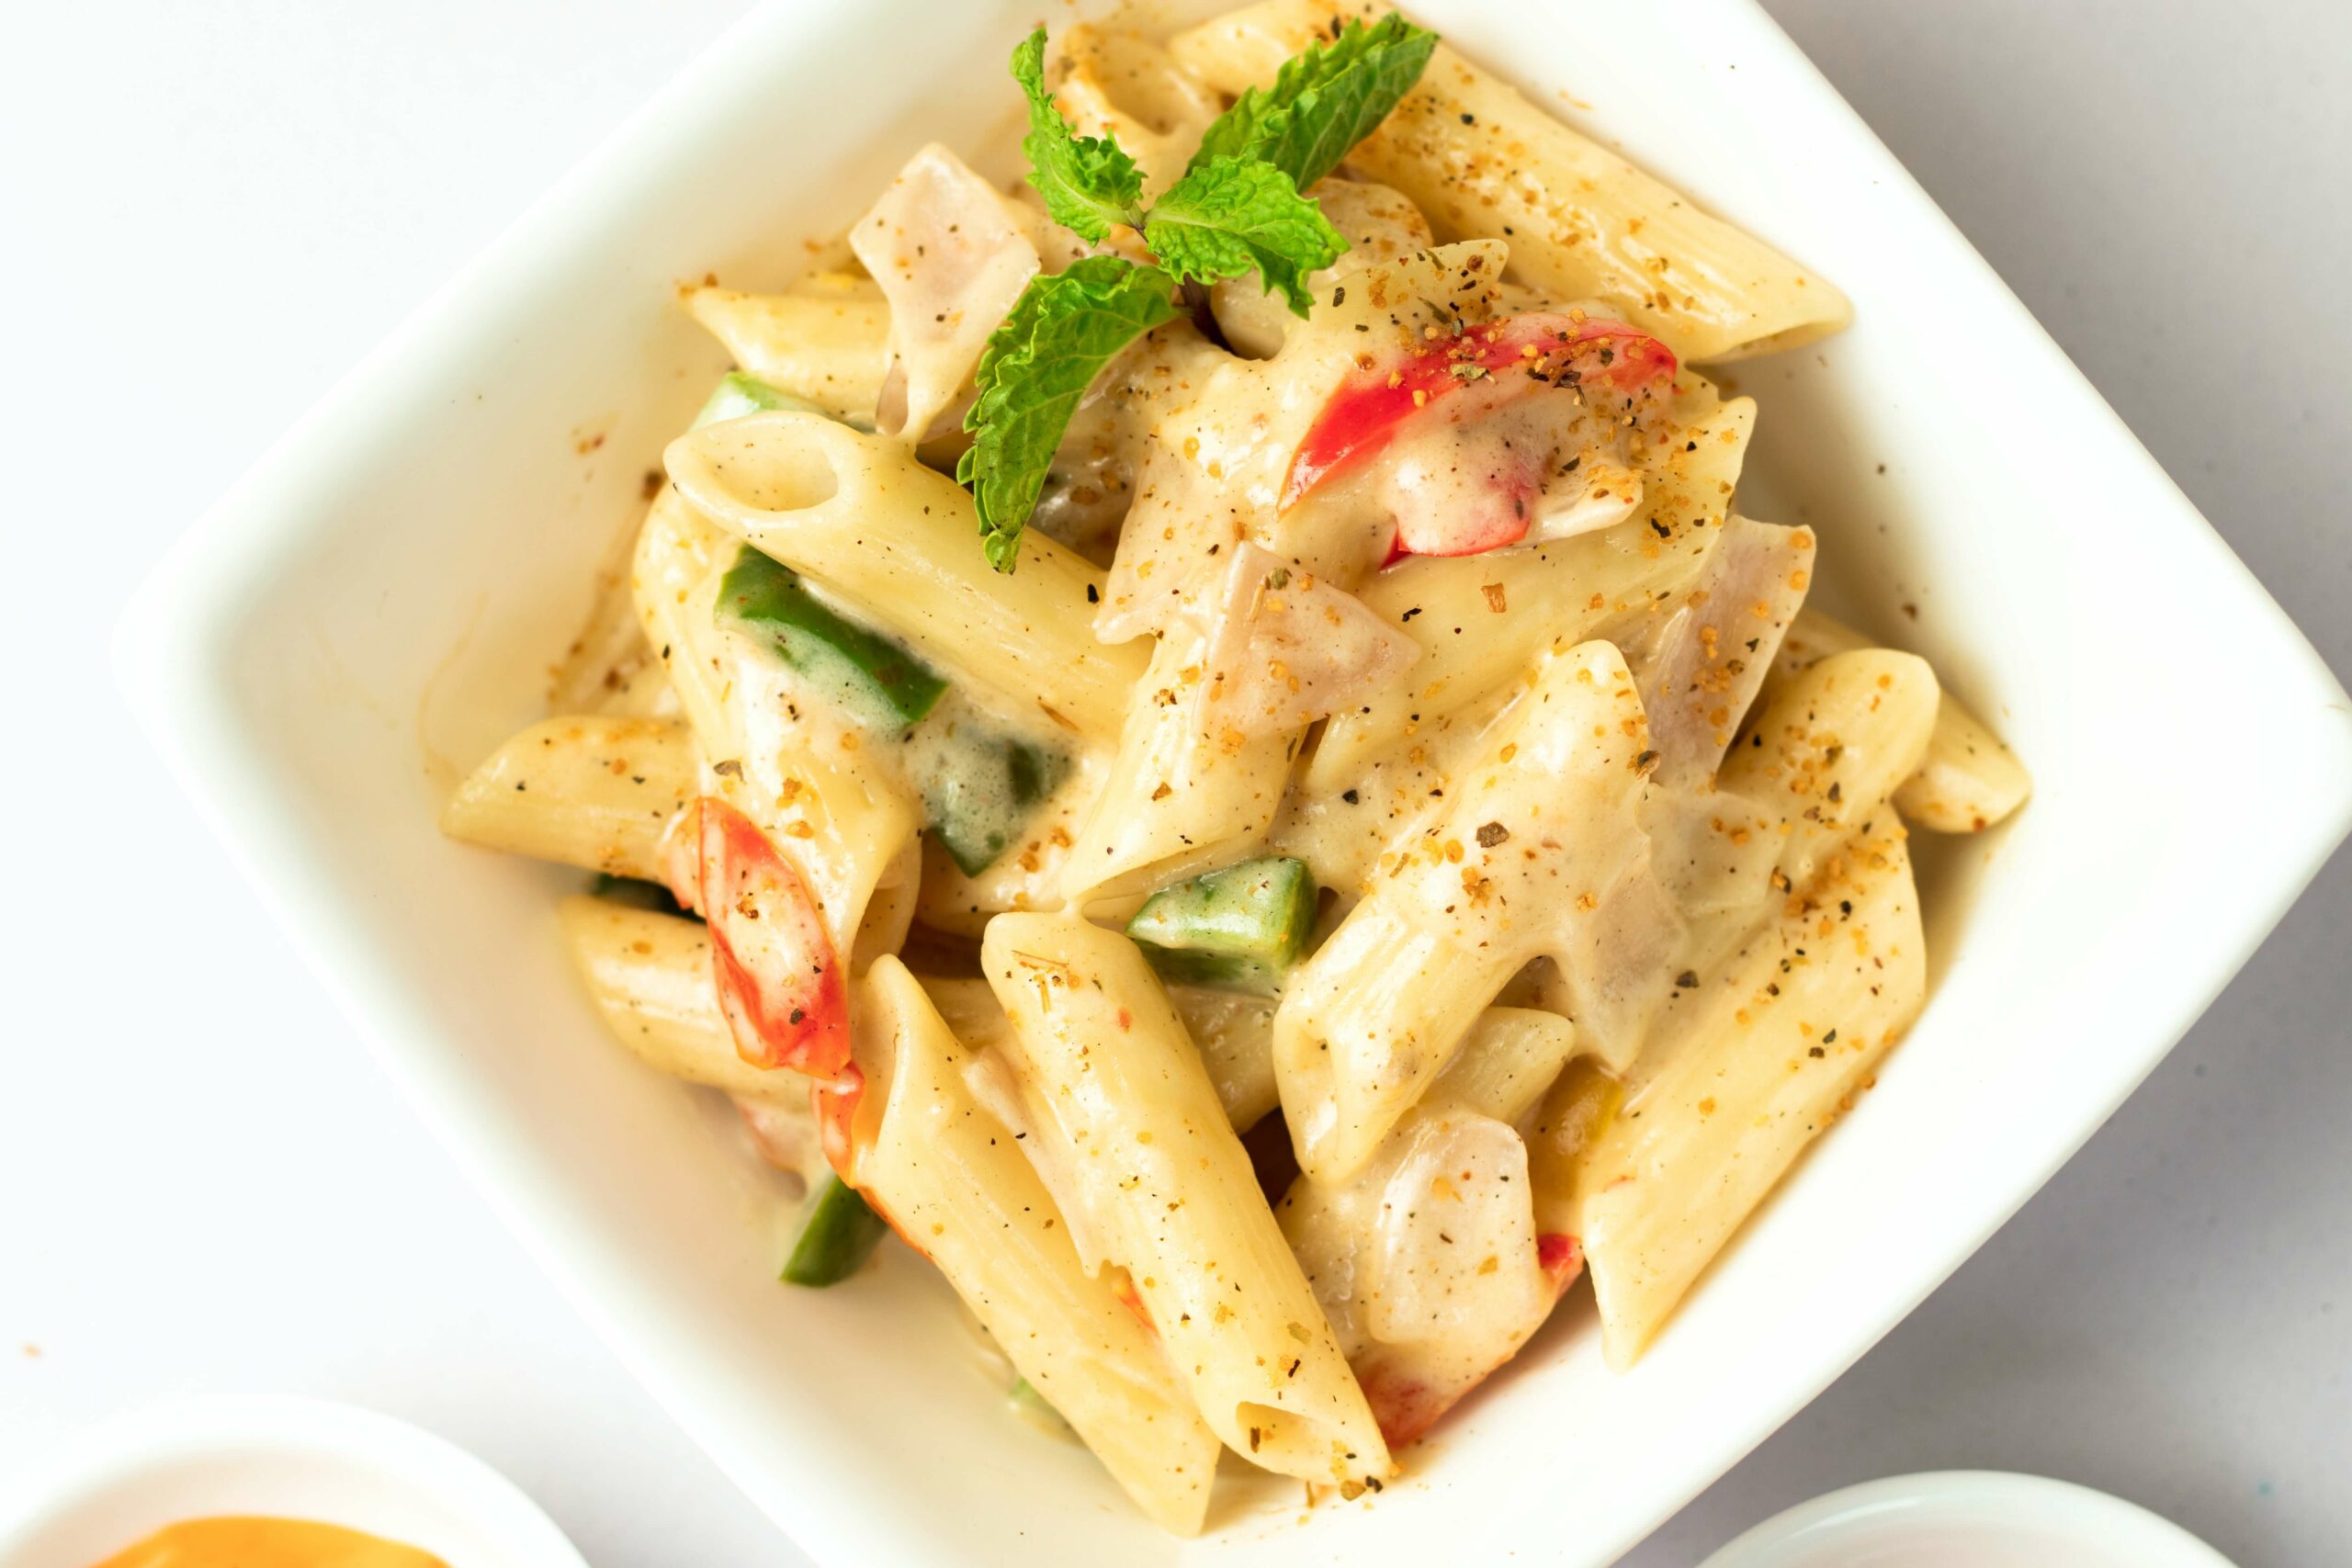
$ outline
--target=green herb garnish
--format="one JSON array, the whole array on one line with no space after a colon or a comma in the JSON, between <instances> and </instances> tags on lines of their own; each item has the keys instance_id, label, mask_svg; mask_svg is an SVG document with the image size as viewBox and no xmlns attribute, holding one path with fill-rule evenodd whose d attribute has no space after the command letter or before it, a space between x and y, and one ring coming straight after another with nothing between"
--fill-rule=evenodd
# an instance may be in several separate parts
<instances>
[{"instance_id":1,"label":"green herb garnish","mask_svg":"<svg viewBox=\"0 0 2352 1568\"><path fill-rule=\"evenodd\" d=\"M989 342L976 374L978 396L964 423L976 440L958 463L956 479L972 489L987 556L998 571L1014 570L1021 536L1077 403L1106 364L1136 337L1178 315L1177 286L1205 285L1254 273L1303 319L1312 307L1305 278L1335 261L1349 244L1302 190L1328 174L1404 97L1426 65L1437 37L1392 14L1368 28L1358 18L1283 65L1271 88L1252 88L1210 127L1183 176L1145 209L1140 168L1111 138L1079 137L1057 109L1044 82L1045 28L1039 27L1016 48L1010 66L1029 104L1029 177L1054 220L1095 244L1122 224L1138 231L1157 265L1101 254L1033 280Z\"/></svg>"},{"instance_id":2,"label":"green herb garnish","mask_svg":"<svg viewBox=\"0 0 2352 1568\"><path fill-rule=\"evenodd\" d=\"M1250 88L1206 132L1190 167L1196 170L1222 156L1255 159L1283 169L1302 190L1329 173L1363 138L1374 130L1419 80L1438 39L1393 12L1370 28L1353 20L1329 44L1311 49L1284 62L1271 88Z\"/></svg>"}]
</instances>

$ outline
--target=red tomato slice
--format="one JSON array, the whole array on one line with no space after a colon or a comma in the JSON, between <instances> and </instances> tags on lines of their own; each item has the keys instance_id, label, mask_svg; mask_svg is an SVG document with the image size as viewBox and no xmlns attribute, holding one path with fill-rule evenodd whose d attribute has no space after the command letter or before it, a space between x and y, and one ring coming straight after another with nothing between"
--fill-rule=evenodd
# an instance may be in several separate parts
<instances>
[{"instance_id":1,"label":"red tomato slice","mask_svg":"<svg viewBox=\"0 0 2352 1568\"><path fill-rule=\"evenodd\" d=\"M1630 397L1672 378L1679 363L1663 343L1623 322L1557 312L1532 312L1476 327L1433 344L1403 363L1352 375L1333 393L1294 454L1283 489L1283 508L1294 505L1325 478L1374 456L1389 443L1412 416L1475 382L1496 378L1511 389L1601 387ZM1464 535L1443 540L1399 539L1391 554L1471 554L1513 542L1526 531L1523 513L1504 495L1493 513Z\"/></svg>"},{"instance_id":2,"label":"red tomato slice","mask_svg":"<svg viewBox=\"0 0 2352 1568\"><path fill-rule=\"evenodd\" d=\"M718 796L704 796L698 804L701 850L699 901L710 931L719 998L741 1056L757 1066L794 1068L821 1078L834 1078L848 1066L851 1047L844 975L817 906L798 871L749 818Z\"/></svg>"}]
</instances>

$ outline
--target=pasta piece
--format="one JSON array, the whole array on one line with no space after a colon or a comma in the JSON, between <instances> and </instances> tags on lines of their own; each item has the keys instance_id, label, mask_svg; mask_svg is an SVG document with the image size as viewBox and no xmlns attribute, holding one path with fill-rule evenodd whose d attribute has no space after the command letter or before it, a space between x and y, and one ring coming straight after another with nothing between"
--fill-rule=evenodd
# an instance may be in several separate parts
<instances>
[{"instance_id":1,"label":"pasta piece","mask_svg":"<svg viewBox=\"0 0 2352 1568\"><path fill-rule=\"evenodd\" d=\"M1479 1011L1532 957L1554 955L1583 976L1607 972L1622 943L1641 935L1629 917L1647 873L1647 840L1635 820L1649 743L1633 678L1614 646L1592 641L1543 657L1525 694L1488 737L1486 750L1454 784L1441 814L1384 868L1385 874L1317 953L1294 973L1276 1019L1275 1066L1300 1166L1318 1180L1341 1181L1360 1168L1453 1056ZM1579 1029L1592 1024L1604 998L1596 992L1576 998Z\"/></svg>"},{"instance_id":2,"label":"pasta piece","mask_svg":"<svg viewBox=\"0 0 2352 1568\"><path fill-rule=\"evenodd\" d=\"M1965 707L1947 694L1941 695L1928 748L1917 768L1896 791L1894 803L1908 820L1939 833L1979 832L2013 813L2031 792L2030 777L2007 747Z\"/></svg>"},{"instance_id":3,"label":"pasta piece","mask_svg":"<svg viewBox=\"0 0 2352 1568\"><path fill-rule=\"evenodd\" d=\"M1722 361L1798 345L1843 328L1851 310L1839 291L1742 231L1697 209L1671 188L1571 129L1441 43L1415 89L1349 158L1364 175L1396 187L1426 211L1441 240L1511 235L1515 270L1563 299L1597 298L1692 361ZM1374 9L1355 0L1264 0L1176 36L1170 51L1211 84L1231 94L1271 82L1283 61L1329 29L1337 17Z\"/></svg>"},{"instance_id":4,"label":"pasta piece","mask_svg":"<svg viewBox=\"0 0 2352 1568\"><path fill-rule=\"evenodd\" d=\"M1369 582L1359 596L1373 614L1414 639L1422 652L1403 685L1376 694L1328 725L1302 780L1308 790L1331 794L1354 785L1366 767L1408 737L1418 737L1442 714L1466 710L1519 680L1544 649L1598 638L1636 645L1657 618L1663 599L1686 586L1702 568L1719 533L1712 529L1666 549L1638 523L1560 541L1465 558L1421 558L1400 562Z\"/></svg>"},{"instance_id":5,"label":"pasta piece","mask_svg":"<svg viewBox=\"0 0 2352 1568\"><path fill-rule=\"evenodd\" d=\"M1831 656L1809 667L1773 692L1721 771L1720 788L1760 804L1775 815L1781 842L1776 863L1784 886L1802 889L1838 844L1875 819L1899 784L1917 769L1935 725L1939 695L1933 671L1916 656L1883 649L1860 649Z\"/></svg>"},{"instance_id":6,"label":"pasta piece","mask_svg":"<svg viewBox=\"0 0 2352 1568\"><path fill-rule=\"evenodd\" d=\"M944 147L933 142L915 153L877 204L852 228L850 244L889 303L890 363L875 406L876 428L884 435L919 442L966 389L989 336L1041 267L1039 254L1004 197Z\"/></svg>"},{"instance_id":7,"label":"pasta piece","mask_svg":"<svg viewBox=\"0 0 2352 1568\"><path fill-rule=\"evenodd\" d=\"M1236 1132L1245 1132L1279 1104L1272 1060L1272 999L1246 994L1181 986L1168 987L1168 995L1208 1072L1219 1101ZM1004 1043L1012 1025L986 980L923 976L920 982L959 1040L977 1049Z\"/></svg>"},{"instance_id":8,"label":"pasta piece","mask_svg":"<svg viewBox=\"0 0 2352 1568\"><path fill-rule=\"evenodd\" d=\"M1712 383L1686 366L1678 370L1664 418L1657 422L1647 444L1635 448L1631 458L1644 483L1640 520L1664 546L1688 538L1693 530L1722 524L1728 518L1757 413L1754 400L1743 397L1725 400Z\"/></svg>"},{"instance_id":9,"label":"pasta piece","mask_svg":"<svg viewBox=\"0 0 2352 1568\"><path fill-rule=\"evenodd\" d=\"M823 705L793 703L793 673L717 619L720 578L739 547L733 537L704 519L673 490L657 500L643 526L633 568L639 619L710 766L704 786L747 816L808 884L836 952L855 954L876 889L907 874L906 852L922 826L911 791L865 767L854 752L854 730L817 711ZM880 913L886 924L899 918L891 907ZM673 865L665 881L684 886Z\"/></svg>"},{"instance_id":10,"label":"pasta piece","mask_svg":"<svg viewBox=\"0 0 2352 1568\"><path fill-rule=\"evenodd\" d=\"M808 1100L808 1078L797 1073L759 1067L741 1056L720 1008L714 982L708 930L699 921L576 895L558 906L562 933L582 983L614 1037L650 1066L670 1076L754 1100L776 1101L806 1119Z\"/></svg>"},{"instance_id":11,"label":"pasta piece","mask_svg":"<svg viewBox=\"0 0 2352 1568\"><path fill-rule=\"evenodd\" d=\"M1554 1011L1494 1005L1483 1010L1461 1049L1430 1087L1429 1100L1455 1106L1516 1127L1541 1100L1577 1049L1574 1023Z\"/></svg>"},{"instance_id":12,"label":"pasta piece","mask_svg":"<svg viewBox=\"0 0 2352 1568\"><path fill-rule=\"evenodd\" d=\"M1023 534L1016 572L993 572L978 547L970 496L952 480L921 465L901 448L817 416L776 412L707 427L673 442L665 456L670 476L695 511L783 563L830 586L968 689L993 694L1012 713L1042 717L1090 739L1107 741L1118 734L1128 695L1148 656L1141 647L1105 647L1090 635L1088 607L1100 593L1102 575L1061 546L1035 533Z\"/></svg>"},{"instance_id":13,"label":"pasta piece","mask_svg":"<svg viewBox=\"0 0 2352 1568\"><path fill-rule=\"evenodd\" d=\"M1947 689L1939 695L1935 728L1919 769L1897 789L1895 806L1912 824L1942 833L1978 832L2003 820L2022 805L2031 791L2030 777L2009 748ZM1871 647L1865 634L1822 613L1809 609L1800 615L1773 667L1772 680L1783 681L1827 655Z\"/></svg>"},{"instance_id":14,"label":"pasta piece","mask_svg":"<svg viewBox=\"0 0 2352 1568\"><path fill-rule=\"evenodd\" d=\"M845 419L872 418L889 362L890 311L880 288L870 280L845 274L820 274L782 295L752 295L710 286L692 289L686 296L687 310L725 346L739 367L779 389L808 400Z\"/></svg>"},{"instance_id":15,"label":"pasta piece","mask_svg":"<svg viewBox=\"0 0 2352 1568\"><path fill-rule=\"evenodd\" d=\"M686 726L672 721L577 716L547 719L511 738L463 781L444 807L440 824L445 834L487 847L624 876L667 882L666 846L675 823L697 793L697 759Z\"/></svg>"},{"instance_id":16,"label":"pasta piece","mask_svg":"<svg viewBox=\"0 0 2352 1568\"><path fill-rule=\"evenodd\" d=\"M1111 138L1143 172L1146 204L1181 178L1206 128L1222 113L1216 94L1159 45L1130 28L1084 21L1063 29L1055 44L1060 76L1053 96L1079 135Z\"/></svg>"},{"instance_id":17,"label":"pasta piece","mask_svg":"<svg viewBox=\"0 0 2352 1568\"><path fill-rule=\"evenodd\" d=\"M1181 623L1152 645L1151 661L1136 691L1106 779L1064 870L1059 890L1066 901L1087 902L1129 897L1245 858L1262 842L1281 803L1298 733L1250 733L1204 715L1203 671L1212 640L1206 631Z\"/></svg>"},{"instance_id":18,"label":"pasta piece","mask_svg":"<svg viewBox=\"0 0 2352 1568\"><path fill-rule=\"evenodd\" d=\"M1318 1483L1351 1483L1389 1472L1388 1455L1370 1410L1258 1187L1251 1166L1171 1005L1131 941L1073 917L1011 914L991 922L981 953L989 982L1012 1020L1018 1043L1014 1068L1042 1134L1073 1160L1112 1260L1127 1268L1173 1364L1209 1425L1227 1445L1262 1467Z\"/></svg>"},{"instance_id":19,"label":"pasta piece","mask_svg":"<svg viewBox=\"0 0 2352 1568\"><path fill-rule=\"evenodd\" d=\"M1892 822L1839 853L1823 877L1734 956L1654 1048L1667 1063L1592 1136L1606 1099L1555 1096L1569 1145L1590 1140L1565 1160L1537 1162L1544 1224L1579 1236L1600 1304L1605 1357L1615 1369L1630 1366L1710 1261L1811 1140L1836 1120L1871 1083L1877 1062L1919 1013L1926 989L1924 946L1906 845Z\"/></svg>"},{"instance_id":20,"label":"pasta piece","mask_svg":"<svg viewBox=\"0 0 2352 1568\"><path fill-rule=\"evenodd\" d=\"M1305 193L1318 205L1327 220L1351 244L1331 266L1308 275L1306 288L1319 299L1329 299L1341 278L1373 265L1391 266L1436 243L1426 220L1409 199L1386 186L1328 176ZM1217 326L1236 351L1256 359L1277 354L1300 321L1280 295L1268 290L1255 275L1217 282L1209 292Z\"/></svg>"},{"instance_id":21,"label":"pasta piece","mask_svg":"<svg viewBox=\"0 0 2352 1568\"><path fill-rule=\"evenodd\" d=\"M1138 1506L1163 1528L1189 1536L1202 1528L1217 1459L1218 1435L1201 1420L1148 1326L1123 1303L1116 1277L1084 1271L1054 1201L1003 1127L974 1100L964 1079L970 1057L903 965L886 957L860 983L855 1010L865 1092L855 1115L865 1129L846 1178L938 1267L1018 1371L1085 1441Z\"/></svg>"},{"instance_id":22,"label":"pasta piece","mask_svg":"<svg viewBox=\"0 0 2352 1568\"><path fill-rule=\"evenodd\" d=\"M924 850L920 839L910 837L904 841L897 856L876 879L850 946L852 973L863 973L877 957L899 953L907 940L920 900Z\"/></svg>"}]
</instances>

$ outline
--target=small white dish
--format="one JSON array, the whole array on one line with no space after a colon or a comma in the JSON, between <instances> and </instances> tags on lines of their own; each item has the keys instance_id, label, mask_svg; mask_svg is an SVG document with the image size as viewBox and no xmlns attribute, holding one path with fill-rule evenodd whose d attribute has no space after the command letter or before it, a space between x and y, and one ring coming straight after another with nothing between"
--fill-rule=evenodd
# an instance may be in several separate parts
<instances>
[{"instance_id":1,"label":"small white dish","mask_svg":"<svg viewBox=\"0 0 2352 1568\"><path fill-rule=\"evenodd\" d=\"M376 1412L316 1400L254 1397L194 1400L164 1404L103 1424L75 1442L20 1495L0 1498L0 1568L89 1568L168 1525L190 1518L227 1515L258 1515L314 1520L362 1530L430 1552L455 1568L587 1568L584 1561L556 1525L519 1489L480 1460L435 1435Z\"/></svg>"},{"instance_id":2,"label":"small white dish","mask_svg":"<svg viewBox=\"0 0 2352 1568\"><path fill-rule=\"evenodd\" d=\"M2080 1485L2039 1476L1993 1472L1944 1472L1887 1478L1843 1489L1792 1508L1750 1529L1704 1561L1700 1568L2233 1568L2226 1559L2182 1529L2132 1503Z\"/></svg>"}]
</instances>

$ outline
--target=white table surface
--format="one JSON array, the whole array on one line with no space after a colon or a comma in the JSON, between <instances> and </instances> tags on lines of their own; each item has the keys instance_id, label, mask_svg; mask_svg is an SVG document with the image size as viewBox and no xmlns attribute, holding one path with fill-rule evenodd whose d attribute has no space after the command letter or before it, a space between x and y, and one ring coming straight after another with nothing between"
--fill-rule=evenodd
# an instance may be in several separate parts
<instances>
[{"instance_id":1,"label":"white table surface","mask_svg":"<svg viewBox=\"0 0 2352 1568\"><path fill-rule=\"evenodd\" d=\"M0 116L0 446L10 485L0 646L16 695L0 788L17 846L0 923L0 1487L84 1423L173 1392L291 1391L359 1401L424 1422L479 1451L537 1495L603 1568L804 1562L649 1401L490 1217L359 1049L128 727L105 658L120 599L165 546L350 365L737 13L745 0L215 0L10 7ZM2345 1562L2352 1535L2352 857L2341 854L2209 1017L2076 1161L1949 1284L1818 1402L1624 1562L1682 1568L1760 1516L1834 1485L1906 1470L1974 1465L2044 1472L2117 1491L2186 1522L2249 1568ZM1900 5L1772 0L1775 12L2005 275L2343 673L2352 674L2352 535L2342 473L2352 439L2351 9L2337 0L1906 0Z\"/></svg>"}]
</instances>

